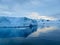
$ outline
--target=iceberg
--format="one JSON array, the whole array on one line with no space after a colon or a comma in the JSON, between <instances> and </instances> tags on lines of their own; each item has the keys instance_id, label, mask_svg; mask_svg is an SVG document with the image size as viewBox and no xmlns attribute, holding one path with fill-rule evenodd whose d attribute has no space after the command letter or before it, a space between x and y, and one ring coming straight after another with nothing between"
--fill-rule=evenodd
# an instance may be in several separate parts
<instances>
[{"instance_id":1,"label":"iceberg","mask_svg":"<svg viewBox=\"0 0 60 45\"><path fill-rule=\"evenodd\" d=\"M37 30L37 21L32 19L30 19L26 17L0 17L0 38L11 37L26 37L30 34Z\"/></svg>"}]
</instances>

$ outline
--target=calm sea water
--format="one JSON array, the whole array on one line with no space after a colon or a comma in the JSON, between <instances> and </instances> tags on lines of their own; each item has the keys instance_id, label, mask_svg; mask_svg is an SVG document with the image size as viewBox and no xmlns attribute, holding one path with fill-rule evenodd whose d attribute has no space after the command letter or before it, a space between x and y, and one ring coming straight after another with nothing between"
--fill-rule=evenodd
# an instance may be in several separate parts
<instances>
[{"instance_id":1,"label":"calm sea water","mask_svg":"<svg viewBox=\"0 0 60 45\"><path fill-rule=\"evenodd\" d=\"M60 24L59 23L55 24L41 24L37 26L39 27L35 26L31 28L30 27L22 28L18 29L20 28L0 28L0 45L60 45Z\"/></svg>"}]
</instances>

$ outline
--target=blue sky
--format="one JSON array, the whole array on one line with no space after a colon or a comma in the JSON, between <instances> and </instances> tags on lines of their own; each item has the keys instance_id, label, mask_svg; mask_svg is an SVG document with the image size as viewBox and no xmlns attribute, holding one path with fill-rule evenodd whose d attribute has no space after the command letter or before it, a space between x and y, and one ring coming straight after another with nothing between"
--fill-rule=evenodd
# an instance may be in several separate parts
<instances>
[{"instance_id":1,"label":"blue sky","mask_svg":"<svg viewBox=\"0 0 60 45\"><path fill-rule=\"evenodd\" d=\"M36 19L34 18L38 19L36 18L40 19L38 18L51 19L56 19L54 18L60 19L60 0L0 0L0 16L12 16L21 17L25 16L28 17Z\"/></svg>"}]
</instances>

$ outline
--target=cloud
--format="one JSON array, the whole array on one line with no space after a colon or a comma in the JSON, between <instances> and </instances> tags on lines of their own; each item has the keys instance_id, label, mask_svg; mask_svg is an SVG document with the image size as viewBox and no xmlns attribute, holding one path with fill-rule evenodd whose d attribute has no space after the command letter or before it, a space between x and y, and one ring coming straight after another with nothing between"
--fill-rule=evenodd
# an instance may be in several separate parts
<instances>
[{"instance_id":1,"label":"cloud","mask_svg":"<svg viewBox=\"0 0 60 45\"><path fill-rule=\"evenodd\" d=\"M40 0L31 0L30 3L31 4L35 6L41 5L39 4L41 3Z\"/></svg>"},{"instance_id":2,"label":"cloud","mask_svg":"<svg viewBox=\"0 0 60 45\"><path fill-rule=\"evenodd\" d=\"M12 15L12 12L5 11L1 11L3 12L0 12L0 14L11 15Z\"/></svg>"},{"instance_id":3,"label":"cloud","mask_svg":"<svg viewBox=\"0 0 60 45\"><path fill-rule=\"evenodd\" d=\"M11 2L13 0L0 0L3 2Z\"/></svg>"},{"instance_id":4,"label":"cloud","mask_svg":"<svg viewBox=\"0 0 60 45\"><path fill-rule=\"evenodd\" d=\"M59 5L58 5L59 3L58 3L58 0L0 0L0 12L2 12L0 13L1 16L1 13L3 13L3 15L5 14L5 15L7 14L8 16L11 16L12 15L12 16L17 16L20 17L20 16L28 16L32 18L37 18L37 19L44 18L44 19L54 19L53 17L57 17L58 18L59 16L53 15L54 13L60 12L60 8ZM29 14L27 14L27 11ZM50 18L49 16L51 16ZM41 13L41 14L38 13ZM1 10L3 10L1 11ZM8 13L10 13L8 14ZM41 14L43 14L41 15ZM58 7L58 8L57 7ZM6 12L5 12L6 11ZM32 13L31 12L32 12ZM37 12L37 13L36 13ZM42 16L43 15L43 16ZM33 16L33 17L32 17Z\"/></svg>"},{"instance_id":5,"label":"cloud","mask_svg":"<svg viewBox=\"0 0 60 45\"><path fill-rule=\"evenodd\" d=\"M28 14L26 17L34 19L45 19L48 20L46 19L51 20L55 20L57 18L47 16L43 16L36 12L31 12L33 13Z\"/></svg>"}]
</instances>

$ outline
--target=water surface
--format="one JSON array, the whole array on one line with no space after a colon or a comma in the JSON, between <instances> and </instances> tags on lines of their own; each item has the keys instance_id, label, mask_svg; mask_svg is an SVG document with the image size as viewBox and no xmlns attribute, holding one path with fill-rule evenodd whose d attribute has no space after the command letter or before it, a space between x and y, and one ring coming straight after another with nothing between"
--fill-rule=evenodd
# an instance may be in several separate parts
<instances>
[{"instance_id":1,"label":"water surface","mask_svg":"<svg viewBox=\"0 0 60 45\"><path fill-rule=\"evenodd\" d=\"M32 27L32 28L26 27L26 28L20 28L20 29L2 29L0 28L1 29L0 31L0 45L60 45L60 24L59 23L56 23L56 24L40 24L40 25L38 25L38 28L36 26ZM2 30L2 31L1 31ZM27 32L28 32L28 33ZM27 33L27 34L26 34Z\"/></svg>"}]
</instances>

